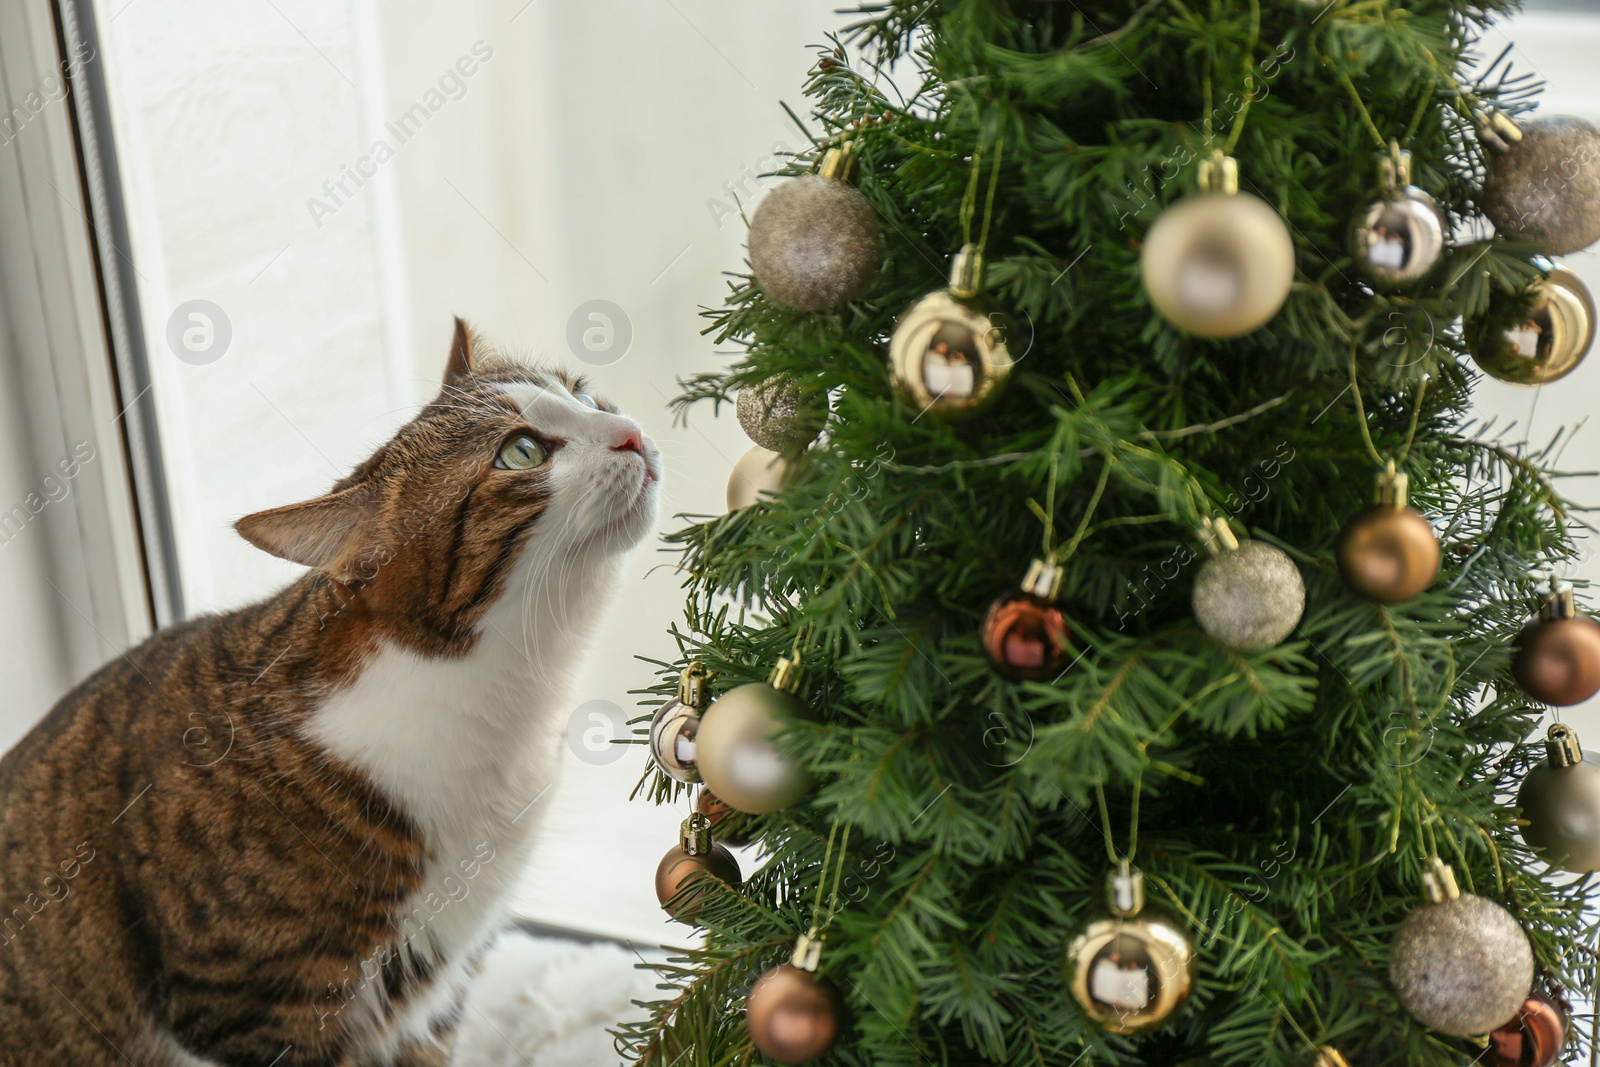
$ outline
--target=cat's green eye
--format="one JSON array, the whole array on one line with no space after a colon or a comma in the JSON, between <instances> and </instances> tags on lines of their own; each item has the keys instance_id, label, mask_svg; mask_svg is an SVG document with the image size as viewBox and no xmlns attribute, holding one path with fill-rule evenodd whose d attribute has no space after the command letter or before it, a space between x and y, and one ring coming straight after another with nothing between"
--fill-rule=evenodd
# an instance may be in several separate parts
<instances>
[{"instance_id":1,"label":"cat's green eye","mask_svg":"<svg viewBox=\"0 0 1600 1067\"><path fill-rule=\"evenodd\" d=\"M588 393L579 393L574 396L578 401L592 408L598 408L597 402Z\"/></svg>"},{"instance_id":2,"label":"cat's green eye","mask_svg":"<svg viewBox=\"0 0 1600 1067\"><path fill-rule=\"evenodd\" d=\"M495 466L503 469L516 470L528 470L538 467L545 461L547 454L545 447L532 437L524 434L508 438L500 447L495 460Z\"/></svg>"}]
</instances>

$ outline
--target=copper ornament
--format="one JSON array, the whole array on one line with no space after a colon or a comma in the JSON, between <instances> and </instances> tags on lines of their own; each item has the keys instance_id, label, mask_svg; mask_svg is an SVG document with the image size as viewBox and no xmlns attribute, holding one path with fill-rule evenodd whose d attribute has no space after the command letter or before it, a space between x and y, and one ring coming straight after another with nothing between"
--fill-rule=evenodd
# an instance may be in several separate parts
<instances>
[{"instance_id":1,"label":"copper ornament","mask_svg":"<svg viewBox=\"0 0 1600 1067\"><path fill-rule=\"evenodd\" d=\"M1167 1021L1187 999L1195 980L1196 952L1185 934L1165 917L1144 910L1143 876L1123 860L1108 878L1107 886L1112 916L1092 923L1068 947L1069 988L1078 1003L1096 1024L1114 1033L1131 1033L1155 1027Z\"/></svg>"},{"instance_id":2,"label":"copper ornament","mask_svg":"<svg viewBox=\"0 0 1600 1067\"><path fill-rule=\"evenodd\" d=\"M1061 568L1042 560L1034 560L1019 591L996 600L989 608L982 625L981 641L988 660L1001 675L1020 680L1049 680L1058 675L1068 662L1069 630L1065 617L1054 601L1061 579Z\"/></svg>"},{"instance_id":3,"label":"copper ornament","mask_svg":"<svg viewBox=\"0 0 1600 1067\"><path fill-rule=\"evenodd\" d=\"M842 1000L833 984L789 962L767 971L752 988L747 1005L747 1025L754 1043L763 1054L780 1063L788 1065L804 1064L826 1053L836 1041L842 1028L843 1010Z\"/></svg>"},{"instance_id":4,"label":"copper ornament","mask_svg":"<svg viewBox=\"0 0 1600 1067\"><path fill-rule=\"evenodd\" d=\"M1482 1062L1490 1067L1551 1067L1558 1062L1565 1045L1566 1033L1566 1015L1550 998L1536 992L1528 996L1516 1018L1490 1032L1488 1047Z\"/></svg>"},{"instance_id":5,"label":"copper ornament","mask_svg":"<svg viewBox=\"0 0 1600 1067\"><path fill-rule=\"evenodd\" d=\"M727 848L711 839L709 821L705 816L697 813L684 821L680 833L680 842L666 853L657 868L655 879L655 890L660 903L675 920L688 923L692 922L705 893L704 888L690 892L673 907L668 904L690 881L709 877L733 887L741 885L741 873L736 859Z\"/></svg>"},{"instance_id":6,"label":"copper ornament","mask_svg":"<svg viewBox=\"0 0 1600 1067\"><path fill-rule=\"evenodd\" d=\"M890 340L890 372L896 388L922 412L945 420L977 413L994 400L1011 373L1013 362L1006 343L1009 321L979 298L982 256L969 244L953 260L949 287L923 298L900 316Z\"/></svg>"},{"instance_id":7,"label":"copper ornament","mask_svg":"<svg viewBox=\"0 0 1600 1067\"><path fill-rule=\"evenodd\" d=\"M1524 1003L1533 980L1534 964L1531 946L1521 926L1503 907L1481 896L1460 893L1449 867L1436 859L1424 876L1430 901L1410 913L1397 930L1391 948L1389 978L1405 1009L1423 1025L1453 1036L1483 1035L1513 1017Z\"/></svg>"},{"instance_id":8,"label":"copper ornament","mask_svg":"<svg viewBox=\"0 0 1600 1067\"><path fill-rule=\"evenodd\" d=\"M1201 192L1186 197L1166 209L1148 231L1141 250L1141 271L1145 289L1157 311L1182 330L1210 338L1232 338L1254 331L1270 320L1285 303L1295 277L1295 251L1289 230L1277 212L1259 197L1238 191L1237 163L1221 154L1201 164Z\"/></svg>"},{"instance_id":9,"label":"copper ornament","mask_svg":"<svg viewBox=\"0 0 1600 1067\"><path fill-rule=\"evenodd\" d=\"M1390 470L1379 477L1379 501L1350 520L1342 531L1337 548L1338 565L1345 580L1358 594L1382 604L1396 604L1426 591L1437 575L1442 551L1434 529L1420 513L1406 505L1406 475Z\"/></svg>"},{"instance_id":10,"label":"copper ornament","mask_svg":"<svg viewBox=\"0 0 1600 1067\"><path fill-rule=\"evenodd\" d=\"M1501 236L1535 245L1545 255L1565 255L1585 249L1600 239L1600 128L1583 118L1555 115L1502 123L1500 133L1509 135L1491 139L1491 149L1485 152L1486 177L1479 203Z\"/></svg>"},{"instance_id":11,"label":"copper ornament","mask_svg":"<svg viewBox=\"0 0 1600 1067\"><path fill-rule=\"evenodd\" d=\"M1539 620L1525 627L1518 637L1512 661L1512 672L1519 686L1536 700L1562 708L1581 703L1600 691L1600 626L1587 616L1577 614L1570 585L1552 593Z\"/></svg>"},{"instance_id":12,"label":"copper ornament","mask_svg":"<svg viewBox=\"0 0 1600 1067\"><path fill-rule=\"evenodd\" d=\"M1596 326L1596 305L1587 287L1575 273L1560 267L1551 267L1549 274L1531 285L1532 306L1520 320L1507 322L1492 296L1489 313L1467 324L1464 333L1474 360L1489 375L1512 384L1539 385L1555 382L1571 373L1582 363L1594 343Z\"/></svg>"},{"instance_id":13,"label":"copper ornament","mask_svg":"<svg viewBox=\"0 0 1600 1067\"><path fill-rule=\"evenodd\" d=\"M1600 762L1582 751L1576 733L1564 723L1554 723L1548 731L1546 743L1547 760L1529 770L1517 794L1517 805L1521 810L1523 840L1552 867L1581 874L1600 870Z\"/></svg>"},{"instance_id":14,"label":"copper ornament","mask_svg":"<svg viewBox=\"0 0 1600 1067\"><path fill-rule=\"evenodd\" d=\"M875 211L862 194L844 179L849 160L846 148L826 152L820 173L793 178L772 190L762 201L751 220L748 240L752 272L768 295L780 303L800 311L820 311L849 302L868 287L881 260L881 239Z\"/></svg>"},{"instance_id":15,"label":"copper ornament","mask_svg":"<svg viewBox=\"0 0 1600 1067\"><path fill-rule=\"evenodd\" d=\"M706 816L717 839L732 848L740 848L749 844L748 827L748 817L725 803L710 790L702 787L696 802L696 810Z\"/></svg>"},{"instance_id":16,"label":"copper ornament","mask_svg":"<svg viewBox=\"0 0 1600 1067\"><path fill-rule=\"evenodd\" d=\"M703 714L697 737L697 764L704 782L719 798L739 811L755 814L773 812L796 803L809 793L814 783L808 770L780 752L773 738L783 727L785 718L810 718L809 709L790 689L798 683L797 664L782 657L768 682L744 684L716 698Z\"/></svg>"}]
</instances>

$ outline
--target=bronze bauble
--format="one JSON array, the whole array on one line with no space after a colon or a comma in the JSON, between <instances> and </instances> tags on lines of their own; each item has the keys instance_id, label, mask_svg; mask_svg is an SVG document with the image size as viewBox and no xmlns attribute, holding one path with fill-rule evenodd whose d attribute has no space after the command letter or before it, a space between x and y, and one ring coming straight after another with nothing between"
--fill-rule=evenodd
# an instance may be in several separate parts
<instances>
[{"instance_id":1,"label":"bronze bauble","mask_svg":"<svg viewBox=\"0 0 1600 1067\"><path fill-rule=\"evenodd\" d=\"M1478 895L1462 894L1439 902L1424 904L1405 918L1395 936L1391 952L1390 979L1404 1008L1423 1025L1456 1036L1482 1035L1512 1019L1525 1001L1533 980L1534 964L1530 943L1520 925L1503 907Z\"/></svg>"},{"instance_id":2,"label":"bronze bauble","mask_svg":"<svg viewBox=\"0 0 1600 1067\"><path fill-rule=\"evenodd\" d=\"M880 233L874 210L860 192L846 181L818 174L793 178L772 190L762 201L749 224L749 248L752 271L767 294L780 303L801 311L818 311L844 304L858 296L871 281L880 263Z\"/></svg>"},{"instance_id":3,"label":"bronze bauble","mask_svg":"<svg viewBox=\"0 0 1600 1067\"><path fill-rule=\"evenodd\" d=\"M1518 685L1534 699L1551 705L1564 707L1582 703L1600 691L1600 626L1587 616L1541 619L1526 626L1517 639L1511 667Z\"/></svg>"},{"instance_id":4,"label":"bronze bauble","mask_svg":"<svg viewBox=\"0 0 1600 1067\"><path fill-rule=\"evenodd\" d=\"M757 446L751 449L737 462L730 476L726 496L729 510L734 511L752 505L762 498L777 495L790 473L790 466L782 454Z\"/></svg>"},{"instance_id":5,"label":"bronze bauble","mask_svg":"<svg viewBox=\"0 0 1600 1067\"><path fill-rule=\"evenodd\" d=\"M763 1054L780 1063L788 1065L804 1064L826 1053L839 1037L844 1013L841 999L833 984L791 964L783 964L766 972L752 988L747 1005L747 1025L755 1045Z\"/></svg>"},{"instance_id":6,"label":"bronze bauble","mask_svg":"<svg viewBox=\"0 0 1600 1067\"><path fill-rule=\"evenodd\" d=\"M1178 328L1209 338L1234 338L1258 329L1276 314L1287 298L1296 273L1293 239L1279 214L1263 200L1250 194L1219 192L1192 194L1165 210L1148 231L1141 252L1141 270L1146 291L1156 309Z\"/></svg>"},{"instance_id":7,"label":"bronze bauble","mask_svg":"<svg viewBox=\"0 0 1600 1067\"><path fill-rule=\"evenodd\" d=\"M1564 255L1585 249L1600 239L1600 129L1586 119L1559 115L1515 120L1523 136L1499 150L1485 150L1486 177L1479 203L1501 236L1531 244L1547 255Z\"/></svg>"},{"instance_id":8,"label":"bronze bauble","mask_svg":"<svg viewBox=\"0 0 1600 1067\"><path fill-rule=\"evenodd\" d=\"M1535 282L1532 288L1535 302L1523 321L1507 323L1492 301L1489 313L1467 325L1465 333L1473 359L1489 375L1512 384L1539 385L1554 382L1573 372L1587 356L1596 336L1596 307L1591 294L1579 277L1562 267L1553 267L1548 277Z\"/></svg>"},{"instance_id":9,"label":"bronze bauble","mask_svg":"<svg viewBox=\"0 0 1600 1067\"><path fill-rule=\"evenodd\" d=\"M772 738L783 728L785 718L809 718L809 711L798 697L767 682L740 685L719 697L705 710L697 736L697 762L704 782L721 800L739 811L756 814L772 812L793 805L809 793L814 782L809 772L789 757L781 755Z\"/></svg>"},{"instance_id":10,"label":"bronze bauble","mask_svg":"<svg viewBox=\"0 0 1600 1067\"><path fill-rule=\"evenodd\" d=\"M1524 823L1521 833L1526 843L1553 867L1579 873L1600 870L1600 763L1591 755L1583 752L1573 728L1558 722L1550 727L1546 743L1546 760L1529 770L1518 792L1517 801Z\"/></svg>"},{"instance_id":11,"label":"bronze bauble","mask_svg":"<svg viewBox=\"0 0 1600 1067\"><path fill-rule=\"evenodd\" d=\"M710 825L718 840L732 848L742 848L749 844L748 826L749 816L729 806L708 789L702 788L696 801L696 810L708 818Z\"/></svg>"},{"instance_id":12,"label":"bronze bauble","mask_svg":"<svg viewBox=\"0 0 1600 1067\"><path fill-rule=\"evenodd\" d=\"M1232 548L1224 548L1202 565L1192 592L1192 608L1204 632L1222 645L1240 651L1259 651L1278 645L1292 633L1304 612L1306 593L1300 572L1288 555L1276 547L1251 539Z\"/></svg>"},{"instance_id":13,"label":"bronze bauble","mask_svg":"<svg viewBox=\"0 0 1600 1067\"><path fill-rule=\"evenodd\" d=\"M1065 616L1053 601L1061 580L1060 567L1043 560L1035 560L1031 565L1018 591L995 600L988 609L980 633L983 648L990 663L1001 675L1020 680L1049 680L1059 675L1068 662L1069 630Z\"/></svg>"},{"instance_id":14,"label":"bronze bauble","mask_svg":"<svg viewBox=\"0 0 1600 1067\"><path fill-rule=\"evenodd\" d=\"M777 378L740 390L735 403L737 418L742 428L757 446L778 452L800 448L815 440L821 430L822 420L812 406L804 403L801 389L792 381Z\"/></svg>"},{"instance_id":15,"label":"bronze bauble","mask_svg":"<svg viewBox=\"0 0 1600 1067\"><path fill-rule=\"evenodd\" d=\"M736 859L722 843L712 843L706 852L695 855L686 852L681 844L673 846L663 857L656 870L655 887L658 900L664 908L679 890L692 879L711 877L732 887L741 885L741 873ZM682 922L692 922L705 890L693 890L674 908L667 908L671 917Z\"/></svg>"},{"instance_id":16,"label":"bronze bauble","mask_svg":"<svg viewBox=\"0 0 1600 1067\"><path fill-rule=\"evenodd\" d=\"M696 783L701 780L696 765L696 738L700 721L698 711L675 697L661 706L652 718L649 733L649 742L652 755L659 768L674 780L686 783Z\"/></svg>"},{"instance_id":17,"label":"bronze bauble","mask_svg":"<svg viewBox=\"0 0 1600 1067\"><path fill-rule=\"evenodd\" d=\"M1424 191L1413 186L1397 190L1373 202L1361 214L1351 232L1352 258L1363 276L1375 285L1386 288L1397 288L1413 284L1425 277L1440 261L1445 247L1445 221L1437 202Z\"/></svg>"},{"instance_id":18,"label":"bronze bauble","mask_svg":"<svg viewBox=\"0 0 1600 1067\"><path fill-rule=\"evenodd\" d=\"M1434 529L1421 514L1409 507L1379 504L1362 511L1347 523L1339 539L1337 554L1340 571L1347 583L1360 595L1383 604L1395 604L1415 596L1427 589L1437 575L1441 557L1441 547Z\"/></svg>"},{"instance_id":19,"label":"bronze bauble","mask_svg":"<svg viewBox=\"0 0 1600 1067\"><path fill-rule=\"evenodd\" d=\"M1566 1017L1561 1008L1543 994L1535 993L1529 996L1514 1019L1490 1032L1488 1048L1482 1062L1489 1067L1552 1067L1559 1059L1565 1045L1566 1031Z\"/></svg>"}]
</instances>

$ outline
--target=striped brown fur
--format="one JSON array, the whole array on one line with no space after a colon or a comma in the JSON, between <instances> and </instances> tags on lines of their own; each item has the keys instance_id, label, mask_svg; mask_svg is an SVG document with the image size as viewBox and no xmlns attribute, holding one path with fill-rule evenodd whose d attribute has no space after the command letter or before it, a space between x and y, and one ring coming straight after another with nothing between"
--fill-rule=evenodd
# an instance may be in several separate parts
<instances>
[{"instance_id":1,"label":"striped brown fur","mask_svg":"<svg viewBox=\"0 0 1600 1067\"><path fill-rule=\"evenodd\" d=\"M536 428L500 387L511 382L548 386L570 406L584 383L559 371L535 371L491 352L458 321L445 385L438 397L324 498L241 519L240 531L257 545L311 567L303 578L258 604L174 626L111 661L67 695L0 764L0 1067L225 1064L229 1067L445 1063L447 1054L426 1042L386 1051L354 1027L357 1002L376 996L391 1017L430 989L440 950L417 895L428 864L444 853L402 803L351 762L332 755L304 730L320 705L351 688L385 647L431 661L462 660L488 639L481 624L551 502L551 469L509 472L493 464L507 435ZM460 1006L449 1002L429 1025L446 1046ZM653 479L653 451L636 429L612 451L636 449ZM604 431L631 424L600 403ZM503 843L484 840L476 858L491 865ZM474 875L466 858L456 876L465 887ZM556 463L566 442L545 440Z\"/></svg>"}]
</instances>

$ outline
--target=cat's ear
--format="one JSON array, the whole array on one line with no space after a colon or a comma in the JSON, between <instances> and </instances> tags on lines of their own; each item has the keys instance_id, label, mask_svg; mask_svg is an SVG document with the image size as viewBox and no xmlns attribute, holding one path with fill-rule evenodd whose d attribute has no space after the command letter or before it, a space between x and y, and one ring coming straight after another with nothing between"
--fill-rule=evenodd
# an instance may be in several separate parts
<instances>
[{"instance_id":1,"label":"cat's ear","mask_svg":"<svg viewBox=\"0 0 1600 1067\"><path fill-rule=\"evenodd\" d=\"M470 375L473 370L473 338L467 323L457 315L454 319L454 332L444 380L446 384L454 383Z\"/></svg>"},{"instance_id":2,"label":"cat's ear","mask_svg":"<svg viewBox=\"0 0 1600 1067\"><path fill-rule=\"evenodd\" d=\"M237 532L253 545L275 556L309 567L320 569L339 581L351 582L359 576L363 553L370 549L371 523L376 514L375 497L367 485L358 485L305 502L262 511L241 518L235 525Z\"/></svg>"}]
</instances>

